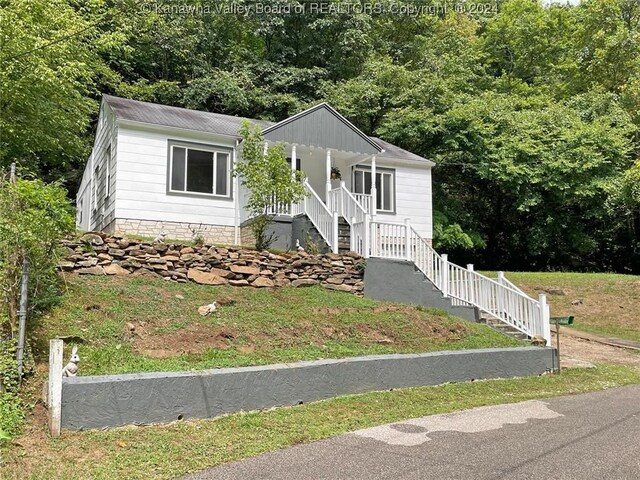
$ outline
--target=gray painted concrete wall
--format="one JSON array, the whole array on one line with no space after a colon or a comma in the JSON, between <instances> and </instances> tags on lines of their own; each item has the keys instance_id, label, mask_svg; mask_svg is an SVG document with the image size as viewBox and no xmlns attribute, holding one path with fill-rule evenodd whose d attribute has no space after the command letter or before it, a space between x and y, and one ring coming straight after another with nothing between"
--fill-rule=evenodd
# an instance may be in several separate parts
<instances>
[{"instance_id":1,"label":"gray painted concrete wall","mask_svg":"<svg viewBox=\"0 0 640 480\"><path fill-rule=\"evenodd\" d=\"M312 239L319 248L318 253L328 253L331 251L326 242L306 215L299 215L295 217L277 216L267 229L267 235L273 233L276 238L271 247L282 250L296 250L296 241L298 241L303 248L307 249L307 238Z\"/></svg>"},{"instance_id":2,"label":"gray painted concrete wall","mask_svg":"<svg viewBox=\"0 0 640 480\"><path fill-rule=\"evenodd\" d=\"M292 224L292 239L294 249L297 241L295 240L299 240L301 246L306 249L308 248L307 239L311 239L318 248L318 253L330 253L331 249L310 220L306 215L300 215L295 217L294 218Z\"/></svg>"},{"instance_id":3,"label":"gray painted concrete wall","mask_svg":"<svg viewBox=\"0 0 640 480\"><path fill-rule=\"evenodd\" d=\"M396 388L413 387L479 379L516 377L540 374L556 366L555 350L551 348L524 347L520 348L437 352L424 354L384 355L239 368L229 368L198 372L154 373L64 378L62 396L62 428L76 430L173 421L178 419L215 417L222 414L296 404L345 395Z\"/></svg>"},{"instance_id":4,"label":"gray painted concrete wall","mask_svg":"<svg viewBox=\"0 0 640 480\"><path fill-rule=\"evenodd\" d=\"M292 242L292 217L277 216L267 228L266 234L269 235L273 234L275 239L271 246L273 248L284 250L292 250L295 245L295 241Z\"/></svg>"},{"instance_id":5,"label":"gray painted concrete wall","mask_svg":"<svg viewBox=\"0 0 640 480\"><path fill-rule=\"evenodd\" d=\"M450 298L445 298L442 294L424 274L418 270L412 262L404 260L396 260L377 258L367 258L364 280L364 293L365 297L382 300L406 303L445 310L451 314L473 322L479 321L478 311L473 307L461 306L452 306Z\"/></svg>"}]
</instances>

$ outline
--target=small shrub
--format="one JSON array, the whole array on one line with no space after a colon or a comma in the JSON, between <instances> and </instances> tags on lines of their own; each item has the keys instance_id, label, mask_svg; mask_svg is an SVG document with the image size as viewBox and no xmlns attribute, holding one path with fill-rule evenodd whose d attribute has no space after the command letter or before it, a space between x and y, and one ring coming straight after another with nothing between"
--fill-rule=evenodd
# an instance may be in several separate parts
<instances>
[{"instance_id":1,"label":"small shrub","mask_svg":"<svg viewBox=\"0 0 640 480\"><path fill-rule=\"evenodd\" d=\"M196 226L188 225L191 232L192 238L192 242L194 246L199 247L203 246L205 243L205 233L208 227L201 223Z\"/></svg>"},{"instance_id":2,"label":"small shrub","mask_svg":"<svg viewBox=\"0 0 640 480\"><path fill-rule=\"evenodd\" d=\"M0 393L0 440L6 440L20 433L25 416L25 408L21 400L16 394L8 393Z\"/></svg>"},{"instance_id":3,"label":"small shrub","mask_svg":"<svg viewBox=\"0 0 640 480\"><path fill-rule=\"evenodd\" d=\"M255 249L259 251L268 250L273 243L278 238L274 232L267 233L267 229L273 220L273 215L261 214L250 220L249 226L250 224L255 241Z\"/></svg>"},{"instance_id":4,"label":"small shrub","mask_svg":"<svg viewBox=\"0 0 640 480\"><path fill-rule=\"evenodd\" d=\"M305 233L305 251L311 255L315 255L319 254L320 248L318 244L309 233L307 230Z\"/></svg>"},{"instance_id":5,"label":"small shrub","mask_svg":"<svg viewBox=\"0 0 640 480\"><path fill-rule=\"evenodd\" d=\"M18 378L16 354L17 350L17 341L14 339L7 339L3 340L0 340L0 393L16 393L18 386Z\"/></svg>"}]
</instances>

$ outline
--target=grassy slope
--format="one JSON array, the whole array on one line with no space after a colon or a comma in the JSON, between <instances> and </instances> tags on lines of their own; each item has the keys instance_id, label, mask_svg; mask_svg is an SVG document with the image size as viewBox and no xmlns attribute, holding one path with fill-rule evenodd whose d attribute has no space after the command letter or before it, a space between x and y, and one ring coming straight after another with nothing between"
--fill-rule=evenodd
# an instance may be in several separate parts
<instances>
[{"instance_id":1,"label":"grassy slope","mask_svg":"<svg viewBox=\"0 0 640 480\"><path fill-rule=\"evenodd\" d=\"M313 359L402 352L418 352L452 349L516 346L521 344L483 326L461 321L443 313L360 298L348 293L330 291L320 287L303 288L263 289L201 286L194 284L178 284L152 279L124 277L73 277L67 278L68 290L62 302L40 324L37 336L43 341L58 335L78 335L86 341L80 348L82 375L95 374L200 369L218 367L252 365ZM197 308L216 300L236 303L220 307L215 314L205 317L198 315ZM126 323L133 323L136 329L134 334L129 333Z\"/></svg>"},{"instance_id":2,"label":"grassy slope","mask_svg":"<svg viewBox=\"0 0 640 480\"><path fill-rule=\"evenodd\" d=\"M236 414L211 420L176 423L164 426L137 427L81 433L66 433L59 439L51 440L43 432L44 428L18 440L20 444L4 451L5 463L0 463L0 477L10 479L38 478L81 479L105 479L122 478L133 479L172 478L212 466L284 447L329 437L353 430L405 419L481 406L578 393L640 382L640 373L627 367L601 365L592 369L570 369L558 374L518 379L472 382L356 395L271 411Z\"/></svg>"},{"instance_id":3,"label":"grassy slope","mask_svg":"<svg viewBox=\"0 0 640 480\"><path fill-rule=\"evenodd\" d=\"M640 341L640 276L613 274L548 273L507 272L506 277L528 293L537 297L539 291L554 288L562 289L567 295L547 295L551 308L551 316L575 316L575 329L632 340ZM582 304L576 306L570 305L573 300L582 300Z\"/></svg>"}]
</instances>

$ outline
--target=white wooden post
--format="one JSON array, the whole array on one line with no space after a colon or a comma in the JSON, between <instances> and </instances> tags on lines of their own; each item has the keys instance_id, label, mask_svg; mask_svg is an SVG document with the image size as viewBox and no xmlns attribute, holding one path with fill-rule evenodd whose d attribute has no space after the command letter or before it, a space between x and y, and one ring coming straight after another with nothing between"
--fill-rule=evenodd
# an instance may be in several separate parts
<instances>
[{"instance_id":1,"label":"white wooden post","mask_svg":"<svg viewBox=\"0 0 640 480\"><path fill-rule=\"evenodd\" d=\"M350 243L350 251L357 251L356 244L356 236L354 227L355 227L356 218L353 215L351 218Z\"/></svg>"},{"instance_id":2,"label":"white wooden post","mask_svg":"<svg viewBox=\"0 0 640 480\"><path fill-rule=\"evenodd\" d=\"M371 238L372 240L371 225L369 215L365 215L364 222L364 228L363 251L364 249L363 255L365 258L369 258L371 254Z\"/></svg>"},{"instance_id":3,"label":"white wooden post","mask_svg":"<svg viewBox=\"0 0 640 480\"><path fill-rule=\"evenodd\" d=\"M500 318L507 318L506 311L506 295L504 289L499 289L497 297L497 307L498 313ZM503 271L499 271L497 274L497 281L500 285L504 285L505 276Z\"/></svg>"},{"instance_id":4,"label":"white wooden post","mask_svg":"<svg viewBox=\"0 0 640 480\"><path fill-rule=\"evenodd\" d=\"M372 216L376 215L377 211L377 200L376 177L376 156L374 155L371 160L371 187L370 192L371 198L370 196L371 205L370 207Z\"/></svg>"},{"instance_id":5,"label":"white wooden post","mask_svg":"<svg viewBox=\"0 0 640 480\"><path fill-rule=\"evenodd\" d=\"M471 302L471 303L475 304L475 297L476 299L475 290L475 276L471 273L469 273L467 276L468 281L466 282L468 290L467 291L468 298ZM470 272L475 272L474 271L474 264L468 264L466 269Z\"/></svg>"},{"instance_id":6,"label":"white wooden post","mask_svg":"<svg viewBox=\"0 0 640 480\"><path fill-rule=\"evenodd\" d=\"M411 251L411 236L410 234L411 230L410 223L410 219L406 218L404 224L405 222L405 229L406 233L405 240L405 257L406 259L411 261L412 260Z\"/></svg>"},{"instance_id":7,"label":"white wooden post","mask_svg":"<svg viewBox=\"0 0 640 480\"><path fill-rule=\"evenodd\" d=\"M265 140L264 145L263 155L266 156L268 152L268 142L266 141Z\"/></svg>"},{"instance_id":8,"label":"white wooden post","mask_svg":"<svg viewBox=\"0 0 640 480\"><path fill-rule=\"evenodd\" d=\"M338 226L339 216L337 212L333 212L333 236L334 242L333 247L332 249L333 253L339 253L339 233Z\"/></svg>"},{"instance_id":9,"label":"white wooden post","mask_svg":"<svg viewBox=\"0 0 640 480\"><path fill-rule=\"evenodd\" d=\"M295 143L293 146L292 144L291 157L291 164L292 176L295 176L295 173L297 169L297 149Z\"/></svg>"},{"instance_id":10,"label":"white wooden post","mask_svg":"<svg viewBox=\"0 0 640 480\"><path fill-rule=\"evenodd\" d=\"M542 323L536 330L541 333L541 334L546 341L546 346L550 346L551 342L550 317L550 312L549 308L545 294L539 294L540 316L540 320Z\"/></svg>"},{"instance_id":11,"label":"white wooden post","mask_svg":"<svg viewBox=\"0 0 640 480\"><path fill-rule=\"evenodd\" d=\"M448 254L441 254L442 262L442 288L444 298L448 297L449 289L449 275Z\"/></svg>"},{"instance_id":12,"label":"white wooden post","mask_svg":"<svg viewBox=\"0 0 640 480\"><path fill-rule=\"evenodd\" d=\"M326 200L328 201L329 197L329 193L331 190L331 150L327 149L326 154Z\"/></svg>"},{"instance_id":13,"label":"white wooden post","mask_svg":"<svg viewBox=\"0 0 640 480\"><path fill-rule=\"evenodd\" d=\"M296 147L295 143L292 145L291 154L291 173L292 179L295 179L296 172L297 168ZM298 212L294 212L294 205L292 202L289 206L289 212L291 216L293 216Z\"/></svg>"},{"instance_id":14,"label":"white wooden post","mask_svg":"<svg viewBox=\"0 0 640 480\"><path fill-rule=\"evenodd\" d=\"M340 183L340 196L339 194L340 202L339 206L341 215L342 216L346 218L346 214L349 212L346 212L345 205L346 202L344 193L346 189L345 181L341 180Z\"/></svg>"},{"instance_id":15,"label":"white wooden post","mask_svg":"<svg viewBox=\"0 0 640 480\"><path fill-rule=\"evenodd\" d=\"M49 368L48 391L49 427L50 432L52 436L59 436L61 429L61 412L62 390L63 354L64 343L63 340L53 338L50 342Z\"/></svg>"}]
</instances>

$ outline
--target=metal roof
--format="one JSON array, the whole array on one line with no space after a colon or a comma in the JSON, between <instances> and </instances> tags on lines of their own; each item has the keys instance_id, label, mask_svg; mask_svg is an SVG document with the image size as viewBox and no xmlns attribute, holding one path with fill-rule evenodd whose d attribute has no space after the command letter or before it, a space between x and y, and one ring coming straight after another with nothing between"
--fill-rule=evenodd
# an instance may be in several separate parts
<instances>
[{"instance_id":1,"label":"metal roof","mask_svg":"<svg viewBox=\"0 0 640 480\"><path fill-rule=\"evenodd\" d=\"M239 138L238 132L244 118L228 115L207 112L145 102L126 99L104 94L103 99L112 109L117 118L125 120L184 129L230 136ZM273 123L258 120L246 119L252 122L257 123L264 127L271 125Z\"/></svg>"},{"instance_id":2,"label":"metal roof","mask_svg":"<svg viewBox=\"0 0 640 480\"><path fill-rule=\"evenodd\" d=\"M246 120L259 125L267 132L275 129L281 125L290 125L297 119L303 117L306 113L318 111L322 106L335 113L335 110L326 104L321 104L308 110L276 124L272 122L214 113L133 100L103 94L103 99L111 108L117 119L155 125L171 127L228 136L240 139L239 130L243 121ZM377 155L382 158L386 158L434 163L429 160L375 137L368 137L362 133L348 121L344 120L348 126L365 139L369 145L385 150ZM344 119L340 114L336 112L338 118Z\"/></svg>"},{"instance_id":3,"label":"metal roof","mask_svg":"<svg viewBox=\"0 0 640 480\"><path fill-rule=\"evenodd\" d=\"M377 156L384 158L401 159L422 162L427 162L432 165L436 164L430 160L408 151L388 142L385 141L377 137L369 137L378 144L385 151Z\"/></svg>"}]
</instances>

